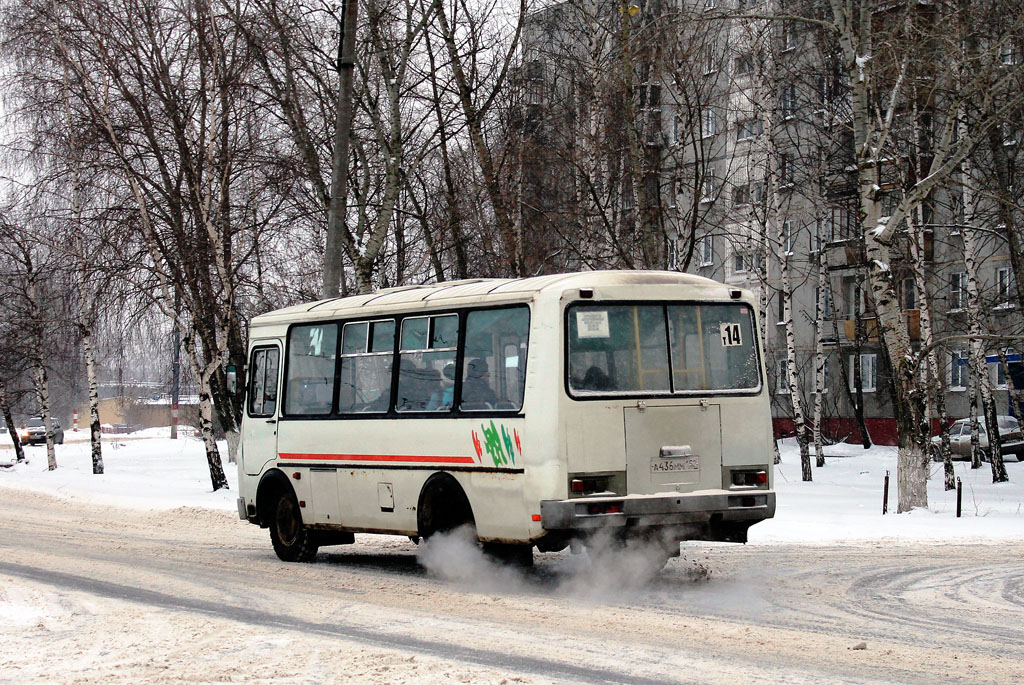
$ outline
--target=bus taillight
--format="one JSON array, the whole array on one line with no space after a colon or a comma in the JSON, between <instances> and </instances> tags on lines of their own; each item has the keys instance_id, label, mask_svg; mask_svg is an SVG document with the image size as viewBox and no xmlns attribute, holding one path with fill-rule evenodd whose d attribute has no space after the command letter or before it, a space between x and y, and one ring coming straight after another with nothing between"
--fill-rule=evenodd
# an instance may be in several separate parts
<instances>
[{"instance_id":1,"label":"bus taillight","mask_svg":"<svg viewBox=\"0 0 1024 685\"><path fill-rule=\"evenodd\" d=\"M751 471L732 471L732 484L735 486L759 486L766 485L768 481L767 471L763 470Z\"/></svg>"}]
</instances>

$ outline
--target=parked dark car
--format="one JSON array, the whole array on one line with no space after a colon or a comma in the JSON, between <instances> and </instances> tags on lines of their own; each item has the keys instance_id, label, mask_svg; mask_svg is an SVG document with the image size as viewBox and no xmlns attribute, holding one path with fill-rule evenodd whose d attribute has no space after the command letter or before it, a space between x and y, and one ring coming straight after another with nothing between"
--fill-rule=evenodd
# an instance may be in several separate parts
<instances>
[{"instance_id":1,"label":"parked dark car","mask_svg":"<svg viewBox=\"0 0 1024 685\"><path fill-rule=\"evenodd\" d=\"M27 420L24 426L19 432L19 437L23 443L31 445L45 443L46 439L46 434L45 423L41 417L32 417ZM62 444L64 440L64 432L59 422L56 418L51 418L51 422L53 433L53 439L55 444Z\"/></svg>"},{"instance_id":2,"label":"parked dark car","mask_svg":"<svg viewBox=\"0 0 1024 685\"><path fill-rule=\"evenodd\" d=\"M1024 435L1017 419L1011 416L997 416L1000 439L1001 451L1003 456L1014 455L1018 461L1024 460ZM971 419L966 418L955 421L950 427L950 448L953 459L971 459L971 430L970 423ZM984 418L979 416L979 446L982 452L982 459L987 461L989 453L989 441ZM931 452L933 460L941 460L940 443L940 436L933 436L931 440Z\"/></svg>"}]
</instances>

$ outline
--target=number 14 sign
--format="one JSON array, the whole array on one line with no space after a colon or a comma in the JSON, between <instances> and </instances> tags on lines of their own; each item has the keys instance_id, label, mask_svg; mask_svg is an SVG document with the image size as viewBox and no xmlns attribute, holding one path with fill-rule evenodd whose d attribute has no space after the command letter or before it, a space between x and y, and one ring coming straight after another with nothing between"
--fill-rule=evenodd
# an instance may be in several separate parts
<instances>
[{"instance_id":1,"label":"number 14 sign","mask_svg":"<svg viewBox=\"0 0 1024 685\"><path fill-rule=\"evenodd\" d=\"M720 330L722 345L726 347L738 346L742 346L741 328L739 323L720 323Z\"/></svg>"}]
</instances>

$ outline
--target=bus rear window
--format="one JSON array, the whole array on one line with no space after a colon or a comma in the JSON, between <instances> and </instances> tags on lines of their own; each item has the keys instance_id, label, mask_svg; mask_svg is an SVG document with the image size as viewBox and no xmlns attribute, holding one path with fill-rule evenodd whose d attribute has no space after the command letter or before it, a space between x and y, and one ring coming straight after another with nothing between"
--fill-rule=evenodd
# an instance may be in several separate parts
<instances>
[{"instance_id":1,"label":"bus rear window","mask_svg":"<svg viewBox=\"0 0 1024 685\"><path fill-rule=\"evenodd\" d=\"M569 389L573 395L634 394L660 394L717 391L746 391L759 389L760 382L751 308L743 303L720 304L575 305L568 312Z\"/></svg>"}]
</instances>

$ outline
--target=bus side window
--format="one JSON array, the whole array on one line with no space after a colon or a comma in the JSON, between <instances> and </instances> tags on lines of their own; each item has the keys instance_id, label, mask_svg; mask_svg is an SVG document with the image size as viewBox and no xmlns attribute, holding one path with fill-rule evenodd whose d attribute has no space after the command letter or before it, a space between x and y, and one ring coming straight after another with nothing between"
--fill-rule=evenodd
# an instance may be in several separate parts
<instances>
[{"instance_id":1,"label":"bus side window","mask_svg":"<svg viewBox=\"0 0 1024 685\"><path fill-rule=\"evenodd\" d=\"M454 314L420 317L410 317L403 320L397 397L395 403L398 412L446 412L452 409L452 389L454 373L445 369L454 368L458 336L459 316Z\"/></svg>"},{"instance_id":2,"label":"bus side window","mask_svg":"<svg viewBox=\"0 0 1024 685\"><path fill-rule=\"evenodd\" d=\"M295 325L289 332L287 377L285 403L285 413L289 415L328 415L331 411L334 394L334 370L337 353L338 324Z\"/></svg>"},{"instance_id":3,"label":"bus side window","mask_svg":"<svg viewBox=\"0 0 1024 685\"><path fill-rule=\"evenodd\" d=\"M525 383L525 367L529 330L529 307L519 306L488 310L473 310L467 316L463 374L460 409L464 411L479 411L494 410L517 411L522 408Z\"/></svg>"},{"instance_id":4,"label":"bus side window","mask_svg":"<svg viewBox=\"0 0 1024 685\"><path fill-rule=\"evenodd\" d=\"M384 321L349 323L343 327L339 394L338 403L340 413L385 413L390 406L395 326L393 319Z\"/></svg>"}]
</instances>

